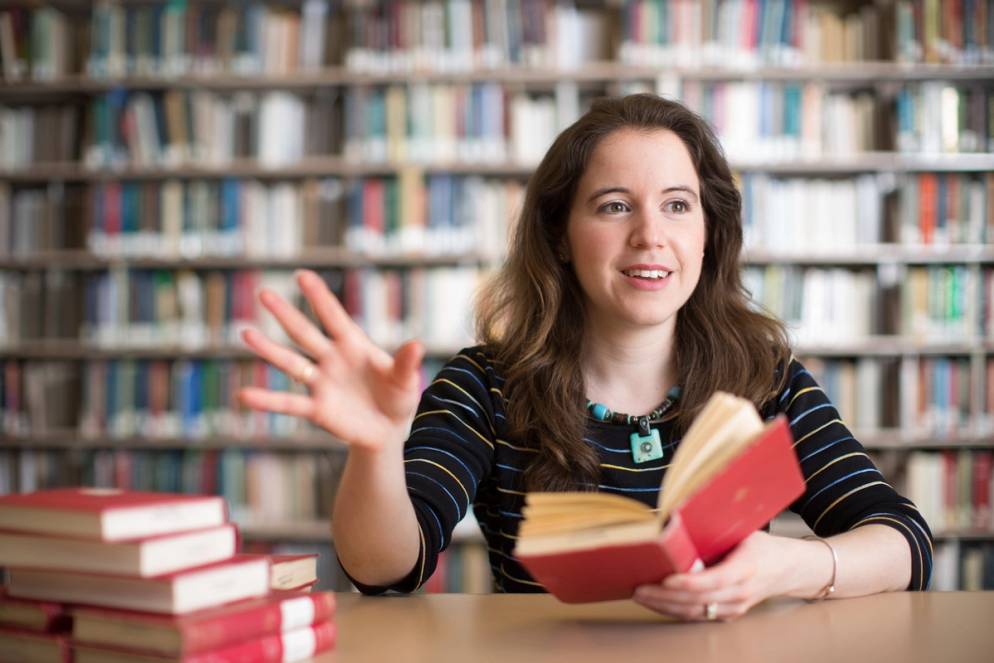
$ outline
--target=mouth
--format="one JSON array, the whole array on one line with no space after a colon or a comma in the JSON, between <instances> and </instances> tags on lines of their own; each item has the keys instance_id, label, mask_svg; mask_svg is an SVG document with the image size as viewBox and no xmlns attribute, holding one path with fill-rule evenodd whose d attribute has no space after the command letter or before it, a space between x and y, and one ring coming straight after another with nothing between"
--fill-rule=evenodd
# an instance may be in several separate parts
<instances>
[{"instance_id":1,"label":"mouth","mask_svg":"<svg viewBox=\"0 0 994 663\"><path fill-rule=\"evenodd\" d=\"M673 272L659 269L627 269L621 271L625 276L642 280L653 281L657 281L665 279Z\"/></svg>"}]
</instances>

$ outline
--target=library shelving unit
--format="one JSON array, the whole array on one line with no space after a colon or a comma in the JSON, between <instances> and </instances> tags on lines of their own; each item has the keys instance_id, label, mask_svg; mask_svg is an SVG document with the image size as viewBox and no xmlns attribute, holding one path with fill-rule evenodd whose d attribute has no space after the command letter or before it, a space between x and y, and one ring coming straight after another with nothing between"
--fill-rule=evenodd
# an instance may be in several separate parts
<instances>
[{"instance_id":1,"label":"library shelving unit","mask_svg":"<svg viewBox=\"0 0 994 663\"><path fill-rule=\"evenodd\" d=\"M433 0L276 0L254 3L134 0L96 2L20 0L0 6L0 351L3 426L0 432L0 492L80 481L223 493L248 539L275 545L329 544L328 513L344 454L342 444L298 421L238 410L230 398L241 384L290 387L287 377L257 363L237 340L245 324L279 335L252 300L263 284L294 298L292 270L317 269L373 338L388 347L416 335L430 346L426 380L445 358L473 341L467 315L473 290L501 262L505 237L529 174L551 139L598 95L648 91L678 97L712 122L741 181L747 242L742 261L754 300L789 323L797 354L817 376L855 433L936 527L937 587L981 586L994 549L991 501L994 410L994 2L722 0ZM452 569L480 568L482 545L469 526L453 548L478 548ZM449 578L434 589L461 587Z\"/></svg>"}]
</instances>

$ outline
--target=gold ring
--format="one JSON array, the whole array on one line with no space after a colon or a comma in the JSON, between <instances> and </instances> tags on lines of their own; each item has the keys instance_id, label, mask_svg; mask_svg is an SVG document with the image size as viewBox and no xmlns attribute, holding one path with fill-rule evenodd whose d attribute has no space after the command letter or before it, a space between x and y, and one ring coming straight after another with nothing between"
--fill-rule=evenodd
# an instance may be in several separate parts
<instances>
[{"instance_id":1,"label":"gold ring","mask_svg":"<svg viewBox=\"0 0 994 663\"><path fill-rule=\"evenodd\" d=\"M309 384L316 374L316 369L313 363L307 362L305 366L298 372L294 378L295 381L301 384Z\"/></svg>"},{"instance_id":2,"label":"gold ring","mask_svg":"<svg viewBox=\"0 0 994 663\"><path fill-rule=\"evenodd\" d=\"M717 617L717 603L711 602L704 605L704 618L709 621L714 621Z\"/></svg>"}]
</instances>

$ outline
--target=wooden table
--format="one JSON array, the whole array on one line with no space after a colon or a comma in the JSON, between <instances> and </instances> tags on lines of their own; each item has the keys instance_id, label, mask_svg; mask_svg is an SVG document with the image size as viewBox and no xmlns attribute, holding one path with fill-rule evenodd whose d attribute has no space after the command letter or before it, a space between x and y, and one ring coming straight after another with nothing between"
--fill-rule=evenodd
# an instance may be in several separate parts
<instances>
[{"instance_id":1,"label":"wooden table","mask_svg":"<svg viewBox=\"0 0 994 663\"><path fill-rule=\"evenodd\" d=\"M673 623L628 601L568 606L547 595L476 595L456 594L368 597L345 593L337 595L339 635L337 650L315 658L319 663L457 661L611 663L691 661L697 663L716 661L740 663L782 661L809 663L885 663L889 661L942 663L994 661L994 592L902 593L810 603L782 599L759 606L737 621L726 623Z\"/></svg>"}]
</instances>

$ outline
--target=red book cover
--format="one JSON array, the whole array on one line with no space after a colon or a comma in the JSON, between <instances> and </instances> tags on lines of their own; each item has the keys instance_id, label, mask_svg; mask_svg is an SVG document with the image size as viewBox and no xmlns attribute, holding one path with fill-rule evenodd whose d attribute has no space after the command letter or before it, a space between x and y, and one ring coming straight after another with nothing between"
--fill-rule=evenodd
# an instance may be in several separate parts
<instances>
[{"instance_id":1,"label":"red book cover","mask_svg":"<svg viewBox=\"0 0 994 663\"><path fill-rule=\"evenodd\" d=\"M147 537L132 540L108 542L78 537L71 537L0 530L0 566L43 568L150 577L229 559L237 552L237 531L233 524Z\"/></svg>"},{"instance_id":2,"label":"red book cover","mask_svg":"<svg viewBox=\"0 0 994 663\"><path fill-rule=\"evenodd\" d=\"M152 653L171 656L184 656L224 647L253 638L296 630L332 620L335 612L335 596L329 592L312 593L282 593L259 599L253 599L175 617L128 611L94 608L74 608L73 641L83 644L145 650Z\"/></svg>"},{"instance_id":3,"label":"red book cover","mask_svg":"<svg viewBox=\"0 0 994 663\"><path fill-rule=\"evenodd\" d=\"M100 573L89 573L17 567L8 568L8 593L14 597L171 614L184 614L244 599L265 596L269 591L269 560L263 556L237 556L229 560L150 578L141 578Z\"/></svg>"},{"instance_id":4,"label":"red book cover","mask_svg":"<svg viewBox=\"0 0 994 663\"><path fill-rule=\"evenodd\" d=\"M943 463L943 501L944 511L943 516L946 527L955 527L958 521L957 514L958 503L956 474L957 474L957 451L947 449L942 451Z\"/></svg>"},{"instance_id":5,"label":"red book cover","mask_svg":"<svg viewBox=\"0 0 994 663\"><path fill-rule=\"evenodd\" d=\"M179 663L287 663L303 660L334 647L337 639L337 628L334 622L327 621L322 623L279 634L275 634L240 642L225 647L183 656L181 658L153 655L142 652L108 647L95 647L87 645L73 645L75 663L104 663L111 654L115 663L168 661Z\"/></svg>"},{"instance_id":6,"label":"red book cover","mask_svg":"<svg viewBox=\"0 0 994 663\"><path fill-rule=\"evenodd\" d=\"M62 604L53 602L18 599L6 595L2 587L0 587L0 626L16 628L40 632L59 632L68 631L71 625L71 619Z\"/></svg>"},{"instance_id":7,"label":"red book cover","mask_svg":"<svg viewBox=\"0 0 994 663\"><path fill-rule=\"evenodd\" d=\"M67 488L0 496L0 529L44 533L91 538L107 541L116 541L203 528L224 524L228 518L222 497L213 496L144 492L97 488Z\"/></svg>"},{"instance_id":8,"label":"red book cover","mask_svg":"<svg viewBox=\"0 0 994 663\"><path fill-rule=\"evenodd\" d=\"M921 174L919 178L919 225L923 244L932 244L934 240L934 231L936 226L937 204L937 176L933 174Z\"/></svg>"},{"instance_id":9,"label":"red book cover","mask_svg":"<svg viewBox=\"0 0 994 663\"><path fill-rule=\"evenodd\" d=\"M574 603L630 598L638 585L657 582L674 572L685 572L701 565L714 563L743 539L767 523L804 492L805 485L792 444L793 440L786 419L781 416L738 456L679 507L657 535L608 545L597 545L594 538L588 547L537 555L515 553L521 563L539 583L564 602ZM612 528L585 532L593 537ZM652 523L637 523L638 529Z\"/></svg>"},{"instance_id":10,"label":"red book cover","mask_svg":"<svg viewBox=\"0 0 994 663\"><path fill-rule=\"evenodd\" d=\"M0 627L0 661L9 662L37 662L72 663L71 651L64 635L53 633L40 633L21 629Z\"/></svg>"}]
</instances>

